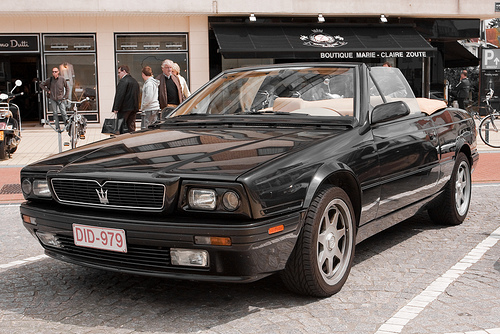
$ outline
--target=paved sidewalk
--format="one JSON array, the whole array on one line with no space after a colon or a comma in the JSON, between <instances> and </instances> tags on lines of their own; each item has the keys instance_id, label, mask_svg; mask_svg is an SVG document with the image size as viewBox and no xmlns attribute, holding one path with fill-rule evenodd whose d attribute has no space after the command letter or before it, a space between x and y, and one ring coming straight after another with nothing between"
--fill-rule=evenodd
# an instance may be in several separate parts
<instances>
[{"instance_id":1,"label":"paved sidewalk","mask_svg":"<svg viewBox=\"0 0 500 334\"><path fill-rule=\"evenodd\" d=\"M41 126L23 128L22 139L17 151L7 160L0 160L0 204L21 202L23 199L20 186L19 171L26 165L51 155L59 153L58 134L50 128L45 128ZM86 139L78 141L78 146L80 146L103 139L110 137L102 134L100 125L92 125L87 126ZM69 135L65 132L61 134L62 151L70 150L70 146L63 146L64 142L69 142Z\"/></svg>"},{"instance_id":2,"label":"paved sidewalk","mask_svg":"<svg viewBox=\"0 0 500 334\"><path fill-rule=\"evenodd\" d=\"M23 166L59 152L58 137L57 133L50 128L38 127L26 127L22 133L22 140L18 149L13 155L11 159L0 161L0 203L17 203L23 200L20 187L19 172ZM494 149L487 146L478 137L478 148L480 152L480 158L479 163L472 175L472 181L475 183L483 183L500 182L500 149ZM88 126L85 140L79 140L78 146L80 146L103 139L110 137L101 133L101 126L96 124L92 124ZM66 132L61 134L62 142L69 142L69 137ZM70 150L70 146L62 146L62 151Z\"/></svg>"},{"instance_id":3,"label":"paved sidewalk","mask_svg":"<svg viewBox=\"0 0 500 334\"><path fill-rule=\"evenodd\" d=\"M59 152L58 135L55 131L50 128L39 126L34 127L27 127L22 130L22 139L17 151L12 155L11 159L5 160L0 160L0 167L16 167L23 166ZM102 139L109 138L109 136L101 134L101 126L98 124L91 124L87 126L86 139L78 141L77 147ZM70 138L67 132L63 132L61 135L61 142L69 143ZM66 146L62 145L62 151L66 151L70 149L70 145Z\"/></svg>"}]
</instances>

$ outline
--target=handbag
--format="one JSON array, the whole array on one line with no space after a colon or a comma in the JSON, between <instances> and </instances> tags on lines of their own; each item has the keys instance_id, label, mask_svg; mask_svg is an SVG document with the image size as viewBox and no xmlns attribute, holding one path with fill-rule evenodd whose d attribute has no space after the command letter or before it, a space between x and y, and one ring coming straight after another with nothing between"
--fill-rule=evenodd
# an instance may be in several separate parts
<instances>
[{"instance_id":1,"label":"handbag","mask_svg":"<svg viewBox=\"0 0 500 334\"><path fill-rule=\"evenodd\" d=\"M112 118L106 118L104 121L101 132L103 134L108 134L112 135L117 134L117 118L115 113L113 113L114 117Z\"/></svg>"}]
</instances>

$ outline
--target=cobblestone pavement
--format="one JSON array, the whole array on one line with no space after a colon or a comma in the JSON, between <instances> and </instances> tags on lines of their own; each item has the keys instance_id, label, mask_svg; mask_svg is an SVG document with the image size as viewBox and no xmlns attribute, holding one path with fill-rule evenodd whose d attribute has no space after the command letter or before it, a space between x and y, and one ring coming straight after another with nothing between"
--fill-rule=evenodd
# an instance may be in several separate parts
<instances>
[{"instance_id":1,"label":"cobblestone pavement","mask_svg":"<svg viewBox=\"0 0 500 334\"><path fill-rule=\"evenodd\" d=\"M169 280L113 273L86 268L57 261L43 256L41 247L22 226L17 204L1 205L0 244L0 333L147 333L199 333L206 334L229 333L456 333L500 333L500 243L499 198L491 195L500 192L500 184L474 184L471 208L467 219L460 226L446 227L433 225L427 215L416 216L359 244L356 251L355 263L348 281L340 293L325 299L301 297L288 292L277 277L270 277L254 283L238 285Z\"/></svg>"}]
</instances>

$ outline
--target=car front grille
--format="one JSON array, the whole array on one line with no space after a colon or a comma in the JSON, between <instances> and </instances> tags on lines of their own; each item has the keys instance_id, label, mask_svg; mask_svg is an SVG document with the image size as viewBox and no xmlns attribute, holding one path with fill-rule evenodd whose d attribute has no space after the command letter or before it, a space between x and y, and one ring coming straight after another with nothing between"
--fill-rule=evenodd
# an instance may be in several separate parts
<instances>
[{"instance_id":1,"label":"car front grille","mask_svg":"<svg viewBox=\"0 0 500 334\"><path fill-rule=\"evenodd\" d=\"M107 181L102 184L94 180L55 178L51 179L52 188L57 199L61 203L77 205L92 206L97 206L107 208L131 209L138 210L163 210L165 203L165 192L166 188L164 184L147 183L114 181Z\"/></svg>"},{"instance_id":2,"label":"car front grille","mask_svg":"<svg viewBox=\"0 0 500 334\"><path fill-rule=\"evenodd\" d=\"M61 246L60 248L45 246L55 253L59 253L79 262L102 266L120 268L124 268L136 271L152 271L161 272L166 271L169 267L171 268L170 248L166 247L160 247L141 245L127 245L127 253L117 252L77 246L74 243L73 237L58 234L56 237Z\"/></svg>"}]
</instances>

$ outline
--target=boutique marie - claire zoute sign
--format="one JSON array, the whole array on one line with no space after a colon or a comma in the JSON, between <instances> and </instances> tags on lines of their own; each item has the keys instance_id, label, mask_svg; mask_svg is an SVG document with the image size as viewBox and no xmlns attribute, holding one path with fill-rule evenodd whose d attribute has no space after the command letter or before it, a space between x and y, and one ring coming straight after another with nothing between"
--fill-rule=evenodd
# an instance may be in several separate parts
<instances>
[{"instance_id":1,"label":"boutique marie - claire zoute sign","mask_svg":"<svg viewBox=\"0 0 500 334\"><path fill-rule=\"evenodd\" d=\"M321 59L344 59L367 58L406 58L427 57L428 55L426 51L347 51L345 52L340 51L336 52L320 52L319 55ZM311 34L307 35L301 35L300 38L303 42L303 46L309 46L317 48L340 48L349 44L343 36L337 35L333 36L325 32L321 29L313 29Z\"/></svg>"},{"instance_id":2,"label":"boutique marie - claire zoute sign","mask_svg":"<svg viewBox=\"0 0 500 334\"><path fill-rule=\"evenodd\" d=\"M391 51L385 51L381 52L320 52L320 59L344 59L367 58L409 58L424 57L428 57L427 51L399 51L395 52Z\"/></svg>"}]
</instances>

